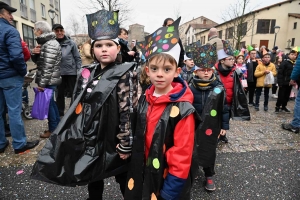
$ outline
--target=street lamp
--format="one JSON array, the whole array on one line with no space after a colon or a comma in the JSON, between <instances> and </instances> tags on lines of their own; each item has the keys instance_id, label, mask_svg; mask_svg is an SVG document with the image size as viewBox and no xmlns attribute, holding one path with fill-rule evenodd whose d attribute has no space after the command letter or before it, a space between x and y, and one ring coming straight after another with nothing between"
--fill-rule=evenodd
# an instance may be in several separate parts
<instances>
[{"instance_id":1,"label":"street lamp","mask_svg":"<svg viewBox=\"0 0 300 200\"><path fill-rule=\"evenodd\" d=\"M57 14L56 13L53 9L49 9L48 12L48 14L51 19L52 27L54 23L54 18L55 18Z\"/></svg>"},{"instance_id":2,"label":"street lamp","mask_svg":"<svg viewBox=\"0 0 300 200\"><path fill-rule=\"evenodd\" d=\"M278 31L279 33L280 27L281 26L275 26L274 28L275 36L273 49L275 47L276 39Z\"/></svg>"}]
</instances>

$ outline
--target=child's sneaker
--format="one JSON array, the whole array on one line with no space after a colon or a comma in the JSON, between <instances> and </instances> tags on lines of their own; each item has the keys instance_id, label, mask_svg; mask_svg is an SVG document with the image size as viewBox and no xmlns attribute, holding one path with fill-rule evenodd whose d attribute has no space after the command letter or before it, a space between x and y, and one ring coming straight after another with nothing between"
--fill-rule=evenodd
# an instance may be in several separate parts
<instances>
[{"instance_id":1,"label":"child's sneaker","mask_svg":"<svg viewBox=\"0 0 300 200\"><path fill-rule=\"evenodd\" d=\"M216 189L214 182L212 177L206 177L206 182L205 189L209 191L215 191Z\"/></svg>"},{"instance_id":2,"label":"child's sneaker","mask_svg":"<svg viewBox=\"0 0 300 200\"><path fill-rule=\"evenodd\" d=\"M223 137L221 134L218 140L220 140L217 142L221 142L228 143L228 139L225 134Z\"/></svg>"},{"instance_id":3,"label":"child's sneaker","mask_svg":"<svg viewBox=\"0 0 300 200\"><path fill-rule=\"evenodd\" d=\"M284 106L281 110L285 112L290 113L291 111L287 108L285 107Z\"/></svg>"}]
</instances>

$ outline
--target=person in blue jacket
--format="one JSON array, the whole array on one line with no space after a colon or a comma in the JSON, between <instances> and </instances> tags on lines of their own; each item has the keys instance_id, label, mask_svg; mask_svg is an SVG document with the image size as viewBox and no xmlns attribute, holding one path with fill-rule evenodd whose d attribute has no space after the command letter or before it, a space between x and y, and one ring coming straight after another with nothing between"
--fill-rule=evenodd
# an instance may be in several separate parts
<instances>
[{"instance_id":1,"label":"person in blue jacket","mask_svg":"<svg viewBox=\"0 0 300 200\"><path fill-rule=\"evenodd\" d=\"M0 153L4 153L10 142L5 138L5 130L3 114L5 111L5 103L6 101L10 121L9 125L13 141L12 143L15 154L22 153L37 146L39 142L38 139L32 142L28 142L26 136L23 121L20 114L22 110L22 87L24 80L24 76L26 75L27 71L22 48L20 34L12 25L13 19L12 13L18 10L11 7L5 3L0 1L0 25L1 29L0 36L0 107Z\"/></svg>"},{"instance_id":2,"label":"person in blue jacket","mask_svg":"<svg viewBox=\"0 0 300 200\"><path fill-rule=\"evenodd\" d=\"M295 133L299 133L300 125L300 92L298 92L295 102L294 110L294 114L293 119L291 122L292 123L286 123L282 124L282 128L286 130L288 130ZM299 85L300 75L300 55L298 51L298 57L297 59L291 75L291 79L289 84L294 86L294 85L298 84L299 87L300 83Z\"/></svg>"}]
</instances>

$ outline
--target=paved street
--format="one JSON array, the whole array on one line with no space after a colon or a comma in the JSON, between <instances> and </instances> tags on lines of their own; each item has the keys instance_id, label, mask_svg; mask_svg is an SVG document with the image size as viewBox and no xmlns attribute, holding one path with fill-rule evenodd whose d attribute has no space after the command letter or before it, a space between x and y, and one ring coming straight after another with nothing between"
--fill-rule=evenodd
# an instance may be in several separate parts
<instances>
[{"instance_id":1,"label":"paved street","mask_svg":"<svg viewBox=\"0 0 300 200\"><path fill-rule=\"evenodd\" d=\"M280 125L291 120L293 115L281 112L277 114L274 113L276 100L270 97L269 108L268 112L263 111L262 102L260 111L255 111L254 107L250 107L251 117L251 121L247 122L239 121L230 121L230 129L228 132L229 143L219 145L216 166L216 174L215 178L218 189L213 193L206 193L202 186L203 174L201 173L192 190L192 200L210 199L300 199L300 134L296 134L282 130ZM42 148L45 143L46 139L42 139L38 147L28 153L21 155L14 155L11 144L4 154L0 154L0 200L16 199L87 199L87 191L86 187L69 188L49 184L29 179L32 165L35 161L38 151ZM39 134L48 128L47 121L29 120L24 119L25 126L28 140L39 139ZM105 191L105 199L123 199L113 178L106 180ZM28 88L30 97L31 104L34 97L32 88ZM294 101L290 101L287 107L293 110L294 105ZM16 173L21 170L25 171L18 175ZM29 68L34 67L30 63Z\"/></svg>"}]
</instances>

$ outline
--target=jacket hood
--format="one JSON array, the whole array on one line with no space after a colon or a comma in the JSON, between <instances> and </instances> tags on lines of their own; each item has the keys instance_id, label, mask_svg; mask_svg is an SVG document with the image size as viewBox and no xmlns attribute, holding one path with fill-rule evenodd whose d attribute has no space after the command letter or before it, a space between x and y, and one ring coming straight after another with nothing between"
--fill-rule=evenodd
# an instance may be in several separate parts
<instances>
[{"instance_id":1,"label":"jacket hood","mask_svg":"<svg viewBox=\"0 0 300 200\"><path fill-rule=\"evenodd\" d=\"M186 65L183 67L182 66L182 71L187 72L188 72ZM192 69L188 71L193 72L195 69L196 65L195 65L191 68Z\"/></svg>"},{"instance_id":2,"label":"jacket hood","mask_svg":"<svg viewBox=\"0 0 300 200\"><path fill-rule=\"evenodd\" d=\"M36 38L37 43L40 44L44 44L48 41L52 39L55 39L56 37L55 33L51 32L52 33L44 33L37 37Z\"/></svg>"},{"instance_id":3,"label":"jacket hood","mask_svg":"<svg viewBox=\"0 0 300 200\"><path fill-rule=\"evenodd\" d=\"M176 79L175 77L172 83L173 88L170 92L165 95L162 95L162 96L158 98L154 96L153 95L155 88L152 84L146 91L146 98L148 102L154 103L156 104L161 103L180 102L188 102L192 103L194 98L192 93L185 81L182 78L178 77Z\"/></svg>"}]
</instances>

